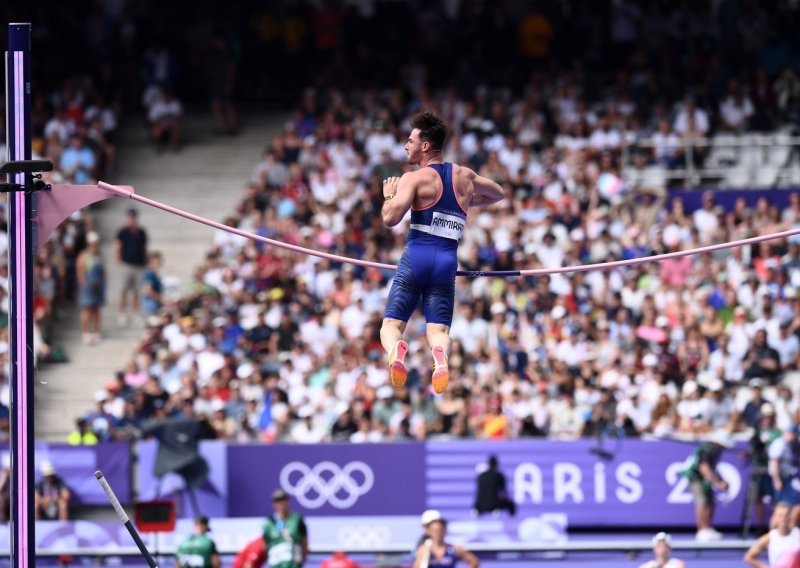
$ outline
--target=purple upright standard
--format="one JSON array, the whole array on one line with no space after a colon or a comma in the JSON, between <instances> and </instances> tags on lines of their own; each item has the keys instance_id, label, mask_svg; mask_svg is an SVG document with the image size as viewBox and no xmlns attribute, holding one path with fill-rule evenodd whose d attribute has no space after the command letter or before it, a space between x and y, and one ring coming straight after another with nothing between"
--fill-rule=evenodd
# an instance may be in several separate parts
<instances>
[{"instance_id":1,"label":"purple upright standard","mask_svg":"<svg viewBox=\"0 0 800 568\"><path fill-rule=\"evenodd\" d=\"M11 371L10 397L11 499L11 566L15 568L33 566L35 557L34 534L33 450L34 432L33 416L32 285L32 195L22 191L9 192L8 213L10 317L9 324ZM11 23L8 28L9 46L6 56L6 88L7 160L31 160L30 81L30 24ZM14 174L12 182L27 186L30 174Z\"/></svg>"}]
</instances>

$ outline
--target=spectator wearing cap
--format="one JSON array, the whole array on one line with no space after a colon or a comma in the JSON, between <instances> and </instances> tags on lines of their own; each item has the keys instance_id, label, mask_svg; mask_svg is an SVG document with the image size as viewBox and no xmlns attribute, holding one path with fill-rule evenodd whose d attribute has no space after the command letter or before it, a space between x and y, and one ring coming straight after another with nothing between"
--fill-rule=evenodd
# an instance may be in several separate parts
<instances>
[{"instance_id":1,"label":"spectator wearing cap","mask_svg":"<svg viewBox=\"0 0 800 568\"><path fill-rule=\"evenodd\" d=\"M639 568L685 568L685 563L681 560L671 557L672 550L671 547L671 535L664 532L659 532L651 539L654 557L653 559L641 564Z\"/></svg>"},{"instance_id":2,"label":"spectator wearing cap","mask_svg":"<svg viewBox=\"0 0 800 568\"><path fill-rule=\"evenodd\" d=\"M754 430L750 440L749 460L752 466L750 482L756 484L755 510L757 522L763 525L766 519L765 512L765 501L774 499L774 489L772 480L769 473L769 463L768 448L774 441L782 436L782 431L776 427L776 413L772 404L766 402L761 405L760 414L760 422Z\"/></svg>"},{"instance_id":3,"label":"spectator wearing cap","mask_svg":"<svg viewBox=\"0 0 800 568\"><path fill-rule=\"evenodd\" d=\"M769 473L773 483L776 501L787 503L791 508L792 526L796 526L800 520L800 488L798 480L798 469L797 465L800 460L800 443L798 439L799 425L795 424L785 431L782 436L776 439L769 445L767 450L769 459Z\"/></svg>"},{"instance_id":4,"label":"spectator wearing cap","mask_svg":"<svg viewBox=\"0 0 800 568\"><path fill-rule=\"evenodd\" d=\"M123 271L122 282L119 299L119 323L121 327L127 325L130 315L139 313L140 305L139 292L142 285L142 278L148 258L148 238L146 230L140 226L138 211L132 208L127 211L127 224L117 232L115 243L115 253L116 259ZM130 294L130 303L127 299Z\"/></svg>"},{"instance_id":5,"label":"spectator wearing cap","mask_svg":"<svg viewBox=\"0 0 800 568\"><path fill-rule=\"evenodd\" d=\"M443 568L455 566L458 560L462 560L471 568L476 568L480 565L476 556L461 546L449 544L445 540L447 524L439 511L431 509L424 512L421 516L421 521L425 534L416 550L413 564L413 568Z\"/></svg>"},{"instance_id":6,"label":"spectator wearing cap","mask_svg":"<svg viewBox=\"0 0 800 568\"><path fill-rule=\"evenodd\" d=\"M684 383L681 392L681 398L676 407L676 411L678 418L678 431L684 433L697 434L700 430L707 431L707 401L700 396L700 389L696 381L691 380Z\"/></svg>"},{"instance_id":7,"label":"spectator wearing cap","mask_svg":"<svg viewBox=\"0 0 800 568\"><path fill-rule=\"evenodd\" d=\"M714 379L708 384L706 396L708 419L709 424L712 431L732 426L731 421L734 410L734 405L733 401L726 391L724 382L719 379Z\"/></svg>"},{"instance_id":8,"label":"spectator wearing cap","mask_svg":"<svg viewBox=\"0 0 800 568\"><path fill-rule=\"evenodd\" d=\"M105 301L106 278L104 265L99 247L100 237L96 232L92 231L86 235L87 248L78 255L76 265L76 274L79 287L79 304L81 309L80 322L83 343L89 345L95 345L101 338L101 315L100 310Z\"/></svg>"},{"instance_id":9,"label":"spectator wearing cap","mask_svg":"<svg viewBox=\"0 0 800 568\"><path fill-rule=\"evenodd\" d=\"M770 524L771 530L762 536L749 548L744 557L744 561L757 568L783 567L788 568L795 567L800 559L800 529L791 520L791 506L784 502L779 502L775 507ZM768 562L764 562L758 558L766 551Z\"/></svg>"},{"instance_id":10,"label":"spectator wearing cap","mask_svg":"<svg viewBox=\"0 0 800 568\"><path fill-rule=\"evenodd\" d=\"M104 389L98 389L94 394L94 400L96 405L95 410L88 412L84 417L92 432L102 441L106 441L110 440L113 434L113 430L116 422L114 416L109 413L106 408L106 402L108 399L108 392Z\"/></svg>"},{"instance_id":11,"label":"spectator wearing cap","mask_svg":"<svg viewBox=\"0 0 800 568\"><path fill-rule=\"evenodd\" d=\"M59 520L64 521L69 519L69 508L71 497L71 493L63 479L58 475L52 463L44 460L40 465L41 480L35 484L35 520Z\"/></svg>"},{"instance_id":12,"label":"spectator wearing cap","mask_svg":"<svg viewBox=\"0 0 800 568\"><path fill-rule=\"evenodd\" d=\"M713 518L715 507L715 499L714 488L727 492L728 484L720 475L717 468L723 449L733 447L733 441L728 432L720 429L714 433L695 450L689 461L689 465L683 474L689 479L690 488L695 501L695 510L697 529L696 540L704 542L722 539L722 535L712 527Z\"/></svg>"},{"instance_id":13,"label":"spectator wearing cap","mask_svg":"<svg viewBox=\"0 0 800 568\"><path fill-rule=\"evenodd\" d=\"M175 564L176 568L221 568L221 559L215 543L207 534L210 530L208 517L199 515L194 518L193 534L182 541L178 546L175 554L176 558Z\"/></svg>"},{"instance_id":14,"label":"spectator wearing cap","mask_svg":"<svg viewBox=\"0 0 800 568\"><path fill-rule=\"evenodd\" d=\"M752 398L745 405L739 417L746 425L753 428L757 427L760 421L762 407L765 401L763 397L763 388L765 384L761 378L756 377L751 379L748 383L751 391Z\"/></svg>"},{"instance_id":15,"label":"spectator wearing cap","mask_svg":"<svg viewBox=\"0 0 800 568\"><path fill-rule=\"evenodd\" d=\"M266 519L263 529L263 533L267 554L267 562L269 566L277 568L301 568L305 561L308 554L308 533L305 521L300 514L290 511L289 496L283 489L277 489L272 494L272 499L274 514Z\"/></svg>"}]
</instances>

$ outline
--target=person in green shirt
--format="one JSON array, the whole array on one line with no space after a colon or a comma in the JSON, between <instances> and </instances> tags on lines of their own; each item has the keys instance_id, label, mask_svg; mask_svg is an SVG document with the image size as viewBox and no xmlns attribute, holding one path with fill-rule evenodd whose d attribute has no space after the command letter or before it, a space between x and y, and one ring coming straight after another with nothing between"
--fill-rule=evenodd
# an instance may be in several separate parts
<instances>
[{"instance_id":1,"label":"person in green shirt","mask_svg":"<svg viewBox=\"0 0 800 568\"><path fill-rule=\"evenodd\" d=\"M195 517L194 528L194 533L181 542L178 547L176 553L176 568L221 568L221 560L214 541L205 534L210 531L208 517L199 515Z\"/></svg>"},{"instance_id":2,"label":"person in green shirt","mask_svg":"<svg viewBox=\"0 0 800 568\"><path fill-rule=\"evenodd\" d=\"M272 495L274 514L265 521L263 529L264 540L267 551L267 563L270 568L301 568L305 561L308 554L308 544L306 524L301 515L290 511L289 498L285 491L278 489Z\"/></svg>"}]
</instances>

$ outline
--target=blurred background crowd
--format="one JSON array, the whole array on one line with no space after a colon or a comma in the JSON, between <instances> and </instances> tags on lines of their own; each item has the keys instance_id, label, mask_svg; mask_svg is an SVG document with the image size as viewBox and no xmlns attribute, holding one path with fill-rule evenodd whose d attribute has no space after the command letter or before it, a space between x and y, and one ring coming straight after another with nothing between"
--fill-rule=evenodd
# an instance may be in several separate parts
<instances>
[{"instance_id":1,"label":"blurred background crowd","mask_svg":"<svg viewBox=\"0 0 800 568\"><path fill-rule=\"evenodd\" d=\"M590 12L577 1L396 2L376 0L323 1L251 3L234 13L218 2L77 2L37 12L36 45L36 74L45 94L34 99L34 151L58 165L49 180L87 183L113 173L117 156L115 135L121 119L142 117L158 151L181 149L183 105L212 110L215 135L235 135L241 127L234 103L258 103L260 108L291 109L283 132L267 142L225 224L262 235L349 257L396 263L405 239L405 223L390 231L380 223L380 179L406 171L403 147L414 111L438 111L452 127L444 159L462 163L504 185L508 199L490 210L474 211L458 256L466 270L545 268L646 256L794 228L800 214L800 199L793 193L787 207L753 196L722 207L715 192L706 192L697 211L676 198L670 170L732 168L742 163L743 150L708 143L713 136L793 135L800 107L797 33L800 11L794 1L596 2ZM782 429L797 421L796 369L800 350L800 244L791 239L623 270L534 278L458 280L451 360L454 378L443 397L432 396L421 318L409 322L412 370L407 390L392 391L377 333L392 273L305 257L219 232L182 294L165 294L158 257L151 259L141 283L143 339L78 426L103 440L133 437L145 420L181 412L205 416L220 438L241 441L368 441L457 437L699 436L723 427L742 432L771 414ZM42 361L67 359L68 354L49 345L60 304L78 300L80 255L86 248L96 211L73 216L37 255L37 352ZM771 184L799 157L789 148L761 156L776 172ZM165 24L178 18L184 23L180 35ZM682 176L691 185L706 179Z\"/></svg>"},{"instance_id":2,"label":"blurred background crowd","mask_svg":"<svg viewBox=\"0 0 800 568\"><path fill-rule=\"evenodd\" d=\"M645 256L771 233L797 226L800 201L794 193L784 209L765 198L740 199L728 207L717 205L714 192L703 193L701 208L690 212L665 184L632 181L621 164L626 154L634 167L685 165L684 140L724 132L766 131L793 126L799 89L793 31L799 14L790 1L767 8L756 2L645 3L610 3L607 20L582 18L574 2L401 4L389 2L294 4L255 19L264 49L282 50L286 84L299 93L283 132L268 143L226 224L267 237L345 256L395 264L403 248L406 225L388 231L380 222L380 179L406 171L404 145L412 113L421 109L438 111L452 127L444 159L467 165L504 185L509 199L493 208L473 213L458 256L464 270L548 268ZM421 317L409 322L412 370L407 390L392 391L378 336L384 301L393 274L289 253L219 231L182 297L160 297L146 311L146 332L131 360L97 397L85 423L102 439L129 437L144 420L180 412L205 416L221 439L268 442L371 441L452 437L503 439L530 436L570 439L586 436L701 436L722 428L743 433L770 415L782 429L797 421L796 369L800 352L800 242L791 239L620 270L533 278L459 278L450 363L455 378L443 397L432 396ZM382 46L415 38L415 50L401 66L380 59L383 52L346 32L365 20ZM302 89L293 62L313 61L313 85ZM409 35L388 32L389 21L405 22ZM453 32L471 41L442 41ZM443 72L439 61L459 61ZM692 159L704 160L700 146Z\"/></svg>"}]
</instances>

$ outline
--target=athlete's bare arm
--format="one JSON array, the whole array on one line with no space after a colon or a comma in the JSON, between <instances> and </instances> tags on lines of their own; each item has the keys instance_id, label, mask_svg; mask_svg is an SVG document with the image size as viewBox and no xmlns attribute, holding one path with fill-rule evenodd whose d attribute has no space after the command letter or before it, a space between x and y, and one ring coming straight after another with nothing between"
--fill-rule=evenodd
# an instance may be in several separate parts
<instances>
[{"instance_id":1,"label":"athlete's bare arm","mask_svg":"<svg viewBox=\"0 0 800 568\"><path fill-rule=\"evenodd\" d=\"M768 568L768 564L760 560L759 557L762 553L768 550L770 539L770 534L768 533L761 536L747 551L744 557L745 562L757 568Z\"/></svg>"},{"instance_id":2,"label":"athlete's bare arm","mask_svg":"<svg viewBox=\"0 0 800 568\"><path fill-rule=\"evenodd\" d=\"M474 554L460 546L455 546L454 549L456 556L467 564L471 568L479 568L480 564L478 558Z\"/></svg>"},{"instance_id":3,"label":"athlete's bare arm","mask_svg":"<svg viewBox=\"0 0 800 568\"><path fill-rule=\"evenodd\" d=\"M385 200L382 210L382 216L384 224L388 227L392 227L398 224L412 206L415 198L419 181L418 172L409 172L400 177L390 177L383 181L383 193Z\"/></svg>"},{"instance_id":4,"label":"athlete's bare arm","mask_svg":"<svg viewBox=\"0 0 800 568\"><path fill-rule=\"evenodd\" d=\"M487 206L499 202L505 198L505 191L499 184L488 178L479 175L469 168L461 166L458 170L473 184L473 190L472 197L469 203L470 206Z\"/></svg>"}]
</instances>

